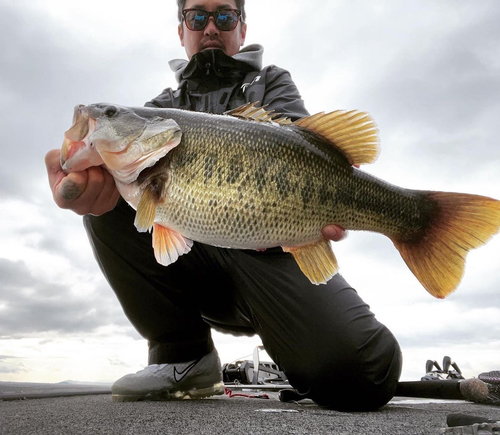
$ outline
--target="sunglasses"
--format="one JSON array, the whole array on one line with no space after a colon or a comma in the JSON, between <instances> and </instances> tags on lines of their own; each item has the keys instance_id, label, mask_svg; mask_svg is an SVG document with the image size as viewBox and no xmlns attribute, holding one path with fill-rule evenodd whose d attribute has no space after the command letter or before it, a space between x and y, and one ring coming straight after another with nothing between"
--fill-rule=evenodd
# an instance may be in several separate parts
<instances>
[{"instance_id":1,"label":"sunglasses","mask_svg":"<svg viewBox=\"0 0 500 435\"><path fill-rule=\"evenodd\" d=\"M238 23L238 21L241 17L241 11L234 9L223 9L211 12L201 9L186 9L181 12L188 29L194 31L201 31L205 29L208 24L210 17L213 17L217 28L222 31L230 31L234 30Z\"/></svg>"}]
</instances>

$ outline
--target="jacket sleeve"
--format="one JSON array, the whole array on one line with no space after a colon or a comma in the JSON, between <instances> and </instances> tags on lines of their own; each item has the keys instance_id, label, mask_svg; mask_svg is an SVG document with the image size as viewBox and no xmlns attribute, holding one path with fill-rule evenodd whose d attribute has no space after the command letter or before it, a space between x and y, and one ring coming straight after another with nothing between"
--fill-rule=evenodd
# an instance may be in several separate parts
<instances>
[{"instance_id":1,"label":"jacket sleeve","mask_svg":"<svg viewBox=\"0 0 500 435\"><path fill-rule=\"evenodd\" d=\"M172 107L173 92L171 88L167 88L162 91L162 93L153 99L145 103L145 107L162 108L168 108Z\"/></svg>"},{"instance_id":2,"label":"jacket sleeve","mask_svg":"<svg viewBox=\"0 0 500 435\"><path fill-rule=\"evenodd\" d=\"M266 87L263 100L261 105L267 105L266 109L274 111L295 120L309 115L299 92L288 71L275 66L269 66L266 76Z\"/></svg>"}]
</instances>

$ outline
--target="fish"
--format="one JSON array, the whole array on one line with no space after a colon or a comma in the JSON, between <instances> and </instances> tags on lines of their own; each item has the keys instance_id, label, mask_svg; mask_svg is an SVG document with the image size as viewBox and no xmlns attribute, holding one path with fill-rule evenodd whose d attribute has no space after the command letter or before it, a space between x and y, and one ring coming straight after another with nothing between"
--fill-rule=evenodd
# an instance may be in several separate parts
<instances>
[{"instance_id":1,"label":"fish","mask_svg":"<svg viewBox=\"0 0 500 435\"><path fill-rule=\"evenodd\" d=\"M336 224L347 230L371 231L385 235L392 241L409 268L427 291L436 298L444 298L457 288L462 278L468 252L485 244L500 229L500 201L486 196L450 192L415 190L396 186L359 169L359 165L374 163L380 152L379 130L369 113L357 110L322 112L294 121L252 103L231 110L221 115L166 108L129 107L106 103L75 106L72 126L65 133L61 154L61 166L66 173L84 170L89 167L103 165L111 174L121 195L136 211L134 224L139 232L152 231L152 243L156 260L167 267L189 251L195 242L226 248L260 250L277 247L292 255L303 274L314 284L324 284L338 272L338 263L329 240L322 235L322 228L328 224Z\"/></svg>"}]
</instances>

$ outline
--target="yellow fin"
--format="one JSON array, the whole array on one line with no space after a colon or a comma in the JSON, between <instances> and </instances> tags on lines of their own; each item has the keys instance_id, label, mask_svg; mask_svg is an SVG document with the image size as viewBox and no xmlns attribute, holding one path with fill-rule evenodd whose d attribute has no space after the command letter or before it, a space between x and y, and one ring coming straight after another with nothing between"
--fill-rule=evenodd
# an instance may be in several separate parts
<instances>
[{"instance_id":1,"label":"yellow fin","mask_svg":"<svg viewBox=\"0 0 500 435\"><path fill-rule=\"evenodd\" d=\"M139 202L136 213L134 224L139 232L144 232L149 231L152 227L154 222L156 211L156 206L158 202L158 197L156 193L148 186L147 186Z\"/></svg>"},{"instance_id":2,"label":"yellow fin","mask_svg":"<svg viewBox=\"0 0 500 435\"><path fill-rule=\"evenodd\" d=\"M324 284L336 274L338 270L338 266L337 261L333 252L329 241L325 239L322 239L314 244L298 247L282 247L283 251L291 253L298 264L301 270L309 279L314 284Z\"/></svg>"},{"instance_id":3,"label":"yellow fin","mask_svg":"<svg viewBox=\"0 0 500 435\"><path fill-rule=\"evenodd\" d=\"M143 232L150 231L153 225L156 213L156 208L157 204L163 202L165 198L165 190L164 188L167 181L167 176L164 174L156 175L150 177L138 204L134 224L139 232Z\"/></svg>"},{"instance_id":4,"label":"yellow fin","mask_svg":"<svg viewBox=\"0 0 500 435\"><path fill-rule=\"evenodd\" d=\"M276 123L280 125L289 125L293 122L288 118L275 113L272 111L266 111L264 107L255 107L259 103L257 102L253 103L248 103L237 108L228 111L223 114L227 115L245 119L262 122L272 122Z\"/></svg>"},{"instance_id":5,"label":"yellow fin","mask_svg":"<svg viewBox=\"0 0 500 435\"><path fill-rule=\"evenodd\" d=\"M349 161L353 165L357 165L373 163L377 158L380 151L378 129L374 121L368 113L355 110L351 111L338 110L326 114L322 112L314 115L297 120L293 124L315 132L321 135L331 142L337 147L343 151Z\"/></svg>"},{"instance_id":6,"label":"yellow fin","mask_svg":"<svg viewBox=\"0 0 500 435\"><path fill-rule=\"evenodd\" d=\"M437 298L443 298L455 290L459 284L463 275L466 256L470 250L484 245L500 228L500 201L482 196L456 193L432 192L427 195L437 203L439 212L421 239L412 243L392 240L396 247L400 252L406 264L429 293Z\"/></svg>"},{"instance_id":7,"label":"yellow fin","mask_svg":"<svg viewBox=\"0 0 500 435\"><path fill-rule=\"evenodd\" d=\"M193 245L192 241L184 237L180 234L173 230L165 227L157 223L154 223L153 228L153 245L155 257L158 262L163 265L166 266L175 262L179 256L188 253Z\"/></svg>"}]
</instances>

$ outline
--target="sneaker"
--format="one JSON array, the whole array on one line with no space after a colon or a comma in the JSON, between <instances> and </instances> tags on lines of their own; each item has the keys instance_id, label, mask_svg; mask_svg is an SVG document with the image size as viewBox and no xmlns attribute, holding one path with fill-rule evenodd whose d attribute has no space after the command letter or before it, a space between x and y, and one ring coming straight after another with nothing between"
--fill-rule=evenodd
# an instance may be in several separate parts
<instances>
[{"instance_id":1,"label":"sneaker","mask_svg":"<svg viewBox=\"0 0 500 435\"><path fill-rule=\"evenodd\" d=\"M182 363L153 364L134 374L128 374L116 381L111 387L113 401L118 402L149 400L168 400L199 399L211 396L224 394L224 388L219 358L216 349L200 359Z\"/></svg>"}]
</instances>

